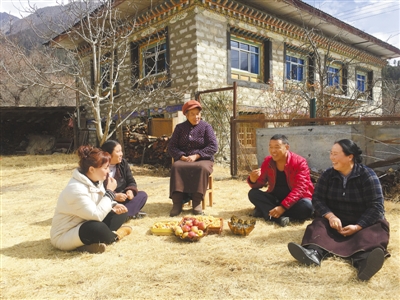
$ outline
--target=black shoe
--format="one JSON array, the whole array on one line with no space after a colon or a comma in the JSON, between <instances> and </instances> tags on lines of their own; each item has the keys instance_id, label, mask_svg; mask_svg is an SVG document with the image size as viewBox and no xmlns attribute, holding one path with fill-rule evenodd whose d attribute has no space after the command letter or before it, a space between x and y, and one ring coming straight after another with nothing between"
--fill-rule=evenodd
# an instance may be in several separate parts
<instances>
[{"instance_id":1,"label":"black shoe","mask_svg":"<svg viewBox=\"0 0 400 300\"><path fill-rule=\"evenodd\" d=\"M384 261L384 254L383 250L379 248L375 248L361 264L360 269L359 267L358 277L359 279L364 281L368 280L374 275L382 268Z\"/></svg>"},{"instance_id":2,"label":"black shoe","mask_svg":"<svg viewBox=\"0 0 400 300\"><path fill-rule=\"evenodd\" d=\"M262 218L263 216L263 215L262 211L257 208L254 208L253 212L248 215L256 218Z\"/></svg>"},{"instance_id":3,"label":"black shoe","mask_svg":"<svg viewBox=\"0 0 400 300\"><path fill-rule=\"evenodd\" d=\"M285 227L289 224L290 220L289 217L280 217L278 220L278 222L281 227Z\"/></svg>"},{"instance_id":4,"label":"black shoe","mask_svg":"<svg viewBox=\"0 0 400 300\"><path fill-rule=\"evenodd\" d=\"M290 242L288 246L289 251L294 258L300 262L307 265L308 266L312 265L316 265L320 266L321 262L320 256L316 250L312 249L308 249L301 246L297 244Z\"/></svg>"}]
</instances>

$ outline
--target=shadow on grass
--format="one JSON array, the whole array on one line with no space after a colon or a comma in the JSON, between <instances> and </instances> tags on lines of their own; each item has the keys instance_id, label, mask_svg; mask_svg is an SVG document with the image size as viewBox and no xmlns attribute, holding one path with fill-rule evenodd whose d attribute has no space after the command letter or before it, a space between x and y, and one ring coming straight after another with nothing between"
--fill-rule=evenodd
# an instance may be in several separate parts
<instances>
[{"instance_id":1,"label":"shadow on grass","mask_svg":"<svg viewBox=\"0 0 400 300\"><path fill-rule=\"evenodd\" d=\"M51 226L52 222L52 218L48 218L50 219L45 220L32 223L31 225L42 226Z\"/></svg>"},{"instance_id":2,"label":"shadow on grass","mask_svg":"<svg viewBox=\"0 0 400 300\"><path fill-rule=\"evenodd\" d=\"M41 239L43 240L31 241L27 241L14 245L10 247L1 249L0 253L7 256L22 259L66 259L73 258L77 255L82 255L81 253L73 251L62 251L57 249L52 246L49 239Z\"/></svg>"}]
</instances>

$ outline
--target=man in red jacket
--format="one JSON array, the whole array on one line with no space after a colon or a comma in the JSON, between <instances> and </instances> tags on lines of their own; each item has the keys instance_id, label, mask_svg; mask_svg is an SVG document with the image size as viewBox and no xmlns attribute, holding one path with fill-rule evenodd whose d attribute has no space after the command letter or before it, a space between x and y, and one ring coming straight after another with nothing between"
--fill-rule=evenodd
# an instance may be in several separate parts
<instances>
[{"instance_id":1,"label":"man in red jacket","mask_svg":"<svg viewBox=\"0 0 400 300\"><path fill-rule=\"evenodd\" d=\"M311 201L314 187L311 181L309 168L306 159L290 151L287 136L280 134L276 134L270 139L269 146L269 150L270 156L267 156L262 164L260 169L253 170L248 177L247 181L251 189L248 194L249 199L255 206L253 217L262 217L266 220L270 220L276 222L284 227L290 222L290 218L299 220L303 220L312 216L313 210ZM259 189L269 184L265 192Z\"/></svg>"}]
</instances>

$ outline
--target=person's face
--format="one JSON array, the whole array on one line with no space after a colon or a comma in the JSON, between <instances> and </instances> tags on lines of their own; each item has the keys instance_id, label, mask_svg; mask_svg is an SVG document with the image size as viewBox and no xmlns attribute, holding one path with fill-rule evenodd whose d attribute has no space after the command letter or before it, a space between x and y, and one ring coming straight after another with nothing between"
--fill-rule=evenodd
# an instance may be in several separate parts
<instances>
[{"instance_id":1,"label":"person's face","mask_svg":"<svg viewBox=\"0 0 400 300\"><path fill-rule=\"evenodd\" d=\"M186 117L190 123L194 126L198 124L200 124L199 123L201 119L201 110L199 108L195 108L190 110L186 113Z\"/></svg>"},{"instance_id":2,"label":"person's face","mask_svg":"<svg viewBox=\"0 0 400 300\"><path fill-rule=\"evenodd\" d=\"M112 153L111 154L111 159L110 164L114 165L117 164L121 163L123 155L122 148L120 144L118 144L114 149Z\"/></svg>"},{"instance_id":3,"label":"person's face","mask_svg":"<svg viewBox=\"0 0 400 300\"><path fill-rule=\"evenodd\" d=\"M87 176L94 182L99 181L103 181L106 179L107 175L109 172L109 163L105 163L100 167L99 168L89 167L89 170Z\"/></svg>"},{"instance_id":4,"label":"person's face","mask_svg":"<svg viewBox=\"0 0 400 300\"><path fill-rule=\"evenodd\" d=\"M347 175L351 170L353 166L353 155L346 156L342 148L339 144L334 144L331 150L330 155L330 159L332 163L333 168L338 171L344 175Z\"/></svg>"},{"instance_id":5,"label":"person's face","mask_svg":"<svg viewBox=\"0 0 400 300\"><path fill-rule=\"evenodd\" d=\"M286 162L286 158L289 147L289 145L287 145L283 144L281 140L270 140L269 145L269 152L272 158L275 162Z\"/></svg>"}]
</instances>

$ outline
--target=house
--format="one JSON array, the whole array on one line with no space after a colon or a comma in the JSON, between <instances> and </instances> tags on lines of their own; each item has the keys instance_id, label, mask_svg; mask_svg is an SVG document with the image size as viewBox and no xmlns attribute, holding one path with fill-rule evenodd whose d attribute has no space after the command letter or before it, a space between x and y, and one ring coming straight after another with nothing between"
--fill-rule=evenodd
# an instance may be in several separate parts
<instances>
[{"instance_id":1,"label":"house","mask_svg":"<svg viewBox=\"0 0 400 300\"><path fill-rule=\"evenodd\" d=\"M144 85L152 85L162 81L168 82L167 89L181 91L181 96L157 99L131 114L126 123L136 122L135 117L149 117L171 120L171 124L182 121L181 107L186 100L196 97L200 91L232 86L235 81L238 87L238 114L263 114L289 116L304 116L310 112L305 104L316 98L317 107L324 116L344 115L350 112L380 114L381 94L381 71L388 59L400 56L400 50L299 0L262 1L256 0L199 0L139 1L119 0L114 2L114 8L123 14L127 21L121 28L129 28L129 55L123 56L125 66L131 66L119 75L112 88L116 95L123 90L141 89L136 83L132 84L132 78L146 78ZM102 74L104 91L108 92L111 82ZM93 78L93 70L87 57L87 78ZM61 44L69 41L61 35L54 39ZM128 105L127 109L139 104L140 98ZM173 126L169 126L167 131L171 131ZM95 142L94 134L90 139ZM85 52L81 51L84 60ZM86 46L81 44L81 50Z\"/></svg>"}]
</instances>

